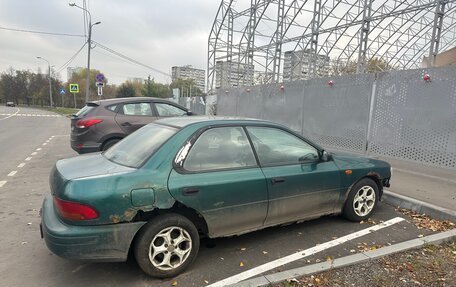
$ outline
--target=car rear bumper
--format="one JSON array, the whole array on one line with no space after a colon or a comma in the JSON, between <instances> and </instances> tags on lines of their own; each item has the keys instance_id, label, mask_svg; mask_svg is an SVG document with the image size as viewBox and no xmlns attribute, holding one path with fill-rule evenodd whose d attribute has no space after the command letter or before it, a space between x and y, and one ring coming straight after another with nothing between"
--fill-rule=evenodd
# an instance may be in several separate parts
<instances>
[{"instance_id":1,"label":"car rear bumper","mask_svg":"<svg viewBox=\"0 0 456 287\"><path fill-rule=\"evenodd\" d=\"M70 225L62 222L55 213L52 197L49 193L45 198L43 203L41 217L41 232L47 246L50 251L59 256L67 259L80 260L100 261L117 262L126 261L131 243L136 233L146 222L137 222L116 224L92 226L80 226Z\"/></svg>"},{"instance_id":2,"label":"car rear bumper","mask_svg":"<svg viewBox=\"0 0 456 287\"><path fill-rule=\"evenodd\" d=\"M93 152L97 152L101 151L101 143L90 143L84 142L77 140L71 139L71 147L72 149L80 154L90 153Z\"/></svg>"}]
</instances>

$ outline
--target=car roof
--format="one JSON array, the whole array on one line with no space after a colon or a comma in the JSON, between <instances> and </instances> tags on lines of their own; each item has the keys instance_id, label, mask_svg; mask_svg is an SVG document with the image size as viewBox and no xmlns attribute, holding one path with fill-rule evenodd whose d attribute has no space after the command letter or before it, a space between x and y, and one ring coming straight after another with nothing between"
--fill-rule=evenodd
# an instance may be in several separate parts
<instances>
[{"instance_id":1,"label":"car roof","mask_svg":"<svg viewBox=\"0 0 456 287\"><path fill-rule=\"evenodd\" d=\"M133 102L148 101L161 102L165 102L179 105L178 104L166 99L153 97L125 97L123 98L116 98L106 99L95 101L90 101L90 103L93 103L99 105L104 106L112 104L127 102Z\"/></svg>"},{"instance_id":2,"label":"car roof","mask_svg":"<svg viewBox=\"0 0 456 287\"><path fill-rule=\"evenodd\" d=\"M268 121L258 119L237 117L210 116L184 116L180 117L173 117L160 119L154 122L154 124L160 124L174 127L178 128L182 128L194 124L201 123L205 123L209 125L214 124L223 124L236 123L240 124L245 123L268 124L273 125L278 125L278 124Z\"/></svg>"}]
</instances>

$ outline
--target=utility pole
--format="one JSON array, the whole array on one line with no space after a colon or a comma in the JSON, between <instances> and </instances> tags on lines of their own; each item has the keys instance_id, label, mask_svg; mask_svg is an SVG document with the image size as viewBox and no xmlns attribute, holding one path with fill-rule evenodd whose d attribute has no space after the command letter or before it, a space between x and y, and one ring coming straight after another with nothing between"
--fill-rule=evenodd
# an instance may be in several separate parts
<instances>
[{"instance_id":1,"label":"utility pole","mask_svg":"<svg viewBox=\"0 0 456 287\"><path fill-rule=\"evenodd\" d=\"M74 7L76 7L84 11L88 14L89 22L88 41L87 39L88 51L87 67L86 86L86 100L84 101L88 102L89 101L90 89L90 57L91 45L92 27L101 23L100 21L97 22L93 24L91 22L91 16L90 11L73 3L69 3L69 6Z\"/></svg>"},{"instance_id":2,"label":"utility pole","mask_svg":"<svg viewBox=\"0 0 456 287\"><path fill-rule=\"evenodd\" d=\"M49 85L49 93L50 101L50 105L51 109L53 107L52 90L51 73L51 69L50 62L47 60L39 56L36 58L39 59L46 61L48 64L48 69Z\"/></svg>"}]
</instances>

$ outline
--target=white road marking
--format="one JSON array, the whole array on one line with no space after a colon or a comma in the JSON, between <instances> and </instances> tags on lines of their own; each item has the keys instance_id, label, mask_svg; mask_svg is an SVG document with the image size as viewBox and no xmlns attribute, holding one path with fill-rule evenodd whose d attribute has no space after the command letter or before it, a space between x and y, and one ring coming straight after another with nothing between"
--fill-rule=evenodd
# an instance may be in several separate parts
<instances>
[{"instance_id":1,"label":"white road marking","mask_svg":"<svg viewBox=\"0 0 456 287\"><path fill-rule=\"evenodd\" d=\"M25 163L21 163L16 167L21 168L23 167L27 164Z\"/></svg>"},{"instance_id":2,"label":"white road marking","mask_svg":"<svg viewBox=\"0 0 456 287\"><path fill-rule=\"evenodd\" d=\"M38 151L42 150L42 148L37 148L36 151Z\"/></svg>"},{"instance_id":3,"label":"white road marking","mask_svg":"<svg viewBox=\"0 0 456 287\"><path fill-rule=\"evenodd\" d=\"M14 176L17 172L18 171L12 171L7 175L10 177Z\"/></svg>"},{"instance_id":4,"label":"white road marking","mask_svg":"<svg viewBox=\"0 0 456 287\"><path fill-rule=\"evenodd\" d=\"M28 157L24 160L26 161L30 161L32 158L33 157Z\"/></svg>"},{"instance_id":5,"label":"white road marking","mask_svg":"<svg viewBox=\"0 0 456 287\"><path fill-rule=\"evenodd\" d=\"M395 224L405 220L401 217L397 217L392 219L356 232L316 246L278 259L264 264L246 271L219 281L207 286L208 287L220 287L238 283L239 282L260 274L278 267L314 254L333 247L354 239Z\"/></svg>"},{"instance_id":6,"label":"white road marking","mask_svg":"<svg viewBox=\"0 0 456 287\"><path fill-rule=\"evenodd\" d=\"M41 144L44 146L47 145L46 141L45 143Z\"/></svg>"},{"instance_id":7,"label":"white road marking","mask_svg":"<svg viewBox=\"0 0 456 287\"><path fill-rule=\"evenodd\" d=\"M0 187L3 187L7 182L8 181L0 181Z\"/></svg>"},{"instance_id":8,"label":"white road marking","mask_svg":"<svg viewBox=\"0 0 456 287\"><path fill-rule=\"evenodd\" d=\"M31 155L33 156L37 154L37 152L32 152Z\"/></svg>"},{"instance_id":9,"label":"white road marking","mask_svg":"<svg viewBox=\"0 0 456 287\"><path fill-rule=\"evenodd\" d=\"M15 113L8 116L4 118L0 119L0 120L4 120L16 115L17 115L20 110L19 107Z\"/></svg>"},{"instance_id":10,"label":"white road marking","mask_svg":"<svg viewBox=\"0 0 456 287\"><path fill-rule=\"evenodd\" d=\"M13 116L26 117L62 117L61 115L57 115L43 114L19 114L19 109L15 114L7 113L0 114L0 116L9 116L0 120L2 120Z\"/></svg>"}]
</instances>

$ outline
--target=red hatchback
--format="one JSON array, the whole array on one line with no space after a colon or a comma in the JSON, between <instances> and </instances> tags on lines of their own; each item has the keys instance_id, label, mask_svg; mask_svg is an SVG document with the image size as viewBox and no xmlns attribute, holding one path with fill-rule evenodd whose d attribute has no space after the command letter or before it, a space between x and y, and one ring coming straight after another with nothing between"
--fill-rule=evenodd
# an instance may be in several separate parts
<instances>
[{"instance_id":1,"label":"red hatchback","mask_svg":"<svg viewBox=\"0 0 456 287\"><path fill-rule=\"evenodd\" d=\"M145 125L161 118L194 115L191 111L173 102L157 98L145 97L135 97L131 98L118 98L89 102L77 113L71 117L71 145L72 149L81 154L106 150L119 141L136 130Z\"/></svg>"}]
</instances>

